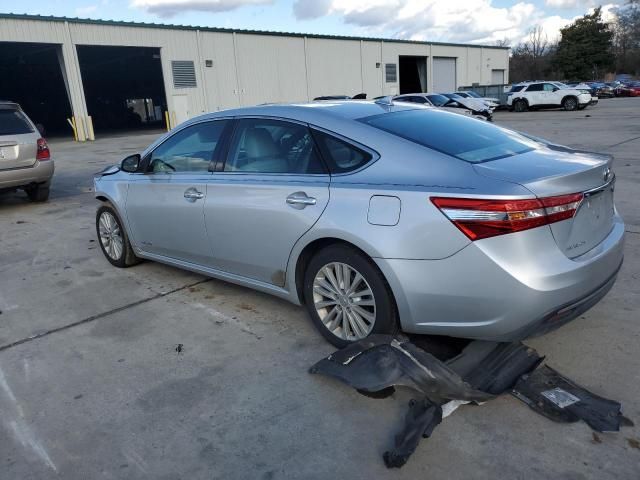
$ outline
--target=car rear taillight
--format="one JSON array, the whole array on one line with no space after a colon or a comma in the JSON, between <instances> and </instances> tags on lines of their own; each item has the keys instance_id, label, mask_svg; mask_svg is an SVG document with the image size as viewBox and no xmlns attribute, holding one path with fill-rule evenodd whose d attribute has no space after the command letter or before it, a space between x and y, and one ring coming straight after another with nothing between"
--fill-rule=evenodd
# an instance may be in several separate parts
<instances>
[{"instance_id":1,"label":"car rear taillight","mask_svg":"<svg viewBox=\"0 0 640 480\"><path fill-rule=\"evenodd\" d=\"M431 197L431 201L435 204L444 215L472 241L525 230L572 218L583 198L582 193L571 194L537 199L515 200L499 200L468 198L438 197Z\"/></svg>"},{"instance_id":2,"label":"car rear taillight","mask_svg":"<svg viewBox=\"0 0 640 480\"><path fill-rule=\"evenodd\" d=\"M41 161L50 159L50 151L47 143L45 139L40 137L37 141L37 152L36 159Z\"/></svg>"}]
</instances>

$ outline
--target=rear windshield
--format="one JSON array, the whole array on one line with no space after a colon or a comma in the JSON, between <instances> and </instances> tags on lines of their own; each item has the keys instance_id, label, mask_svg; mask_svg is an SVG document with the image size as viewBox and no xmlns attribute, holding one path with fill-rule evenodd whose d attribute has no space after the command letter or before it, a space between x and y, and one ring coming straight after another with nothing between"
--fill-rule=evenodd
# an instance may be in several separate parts
<instances>
[{"instance_id":1,"label":"rear windshield","mask_svg":"<svg viewBox=\"0 0 640 480\"><path fill-rule=\"evenodd\" d=\"M388 113L359 119L364 123L432 149L471 163L479 163L520 154L538 148L540 144L515 132L501 128L489 123L461 115L426 109L420 109Z\"/></svg>"},{"instance_id":2,"label":"rear windshield","mask_svg":"<svg viewBox=\"0 0 640 480\"><path fill-rule=\"evenodd\" d=\"M429 100L437 107L444 106L451 100L443 95L437 94L433 94L435 95L428 95Z\"/></svg>"},{"instance_id":3,"label":"rear windshield","mask_svg":"<svg viewBox=\"0 0 640 480\"><path fill-rule=\"evenodd\" d=\"M22 112L15 109L0 109L0 135L9 135L24 134L33 132L33 129Z\"/></svg>"}]
</instances>

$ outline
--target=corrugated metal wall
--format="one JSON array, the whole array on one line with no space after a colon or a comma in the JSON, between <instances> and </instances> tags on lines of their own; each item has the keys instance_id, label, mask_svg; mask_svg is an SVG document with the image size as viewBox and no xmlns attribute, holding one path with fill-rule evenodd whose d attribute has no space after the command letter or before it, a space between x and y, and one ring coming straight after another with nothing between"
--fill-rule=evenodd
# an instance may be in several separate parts
<instances>
[{"instance_id":1,"label":"corrugated metal wall","mask_svg":"<svg viewBox=\"0 0 640 480\"><path fill-rule=\"evenodd\" d=\"M179 110L181 120L209 111L269 102L305 101L321 95L368 93L368 98L399 93L399 83L386 83L383 75L385 63L397 63L400 55L427 56L427 82L429 90L433 84L433 57L451 57L457 59L457 85L484 84L490 82L492 69L508 69L508 50L465 46L407 43L389 41L286 36L206 31L191 29L155 28L127 25L84 23L71 21L0 18L0 41L11 41L61 44L74 115L84 118L88 115L75 45L139 46L160 48L165 91L169 110ZM171 76L171 61L194 61L197 86L193 88L175 88Z\"/></svg>"}]
</instances>

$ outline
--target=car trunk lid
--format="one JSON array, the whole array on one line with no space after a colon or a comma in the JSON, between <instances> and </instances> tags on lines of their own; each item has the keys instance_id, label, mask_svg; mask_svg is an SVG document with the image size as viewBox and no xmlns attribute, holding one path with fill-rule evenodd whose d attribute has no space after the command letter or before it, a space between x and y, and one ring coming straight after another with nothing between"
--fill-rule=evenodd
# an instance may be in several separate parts
<instances>
[{"instance_id":1,"label":"car trunk lid","mask_svg":"<svg viewBox=\"0 0 640 480\"><path fill-rule=\"evenodd\" d=\"M612 156L575 150L555 145L548 145L543 148L497 160L474 165L474 170L483 175L520 184L540 198L576 193L583 193L584 197L573 218L550 224L550 228L559 247L567 257L574 258L585 253L600 243L609 233L613 227L614 219L614 210L613 195L615 177L611 170Z\"/></svg>"}]
</instances>

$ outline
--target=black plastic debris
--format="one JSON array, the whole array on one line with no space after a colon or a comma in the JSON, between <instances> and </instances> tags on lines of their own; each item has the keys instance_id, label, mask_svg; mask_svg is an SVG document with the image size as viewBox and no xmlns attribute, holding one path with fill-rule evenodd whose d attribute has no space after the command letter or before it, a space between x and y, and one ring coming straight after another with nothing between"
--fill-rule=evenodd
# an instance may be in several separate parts
<instances>
[{"instance_id":1,"label":"black plastic debris","mask_svg":"<svg viewBox=\"0 0 640 480\"><path fill-rule=\"evenodd\" d=\"M442 407L425 398L419 400L413 399L409 402L409 409L406 414L404 427L400 433L396 435L395 440L394 448L384 453L383 458L385 465L389 468L398 468L404 465L416 449L421 439L430 437L436 426L441 423L443 417Z\"/></svg>"},{"instance_id":2,"label":"black plastic debris","mask_svg":"<svg viewBox=\"0 0 640 480\"><path fill-rule=\"evenodd\" d=\"M599 396L574 383L549 366L546 365L537 369L530 374L522 376L513 389L513 395L524 402L535 411L554 421L559 422L573 423L583 419L590 427L598 432L605 432L618 431L621 424L627 424L627 420L622 416L620 403Z\"/></svg>"},{"instance_id":3,"label":"black plastic debris","mask_svg":"<svg viewBox=\"0 0 640 480\"><path fill-rule=\"evenodd\" d=\"M476 389L485 392L498 395L512 388L520 376L533 370L543 361L544 357L540 357L535 350L518 342L510 343L504 343L484 341L473 341L456 357L448 361L447 365L461 376L463 380Z\"/></svg>"},{"instance_id":4,"label":"black plastic debris","mask_svg":"<svg viewBox=\"0 0 640 480\"><path fill-rule=\"evenodd\" d=\"M457 399L481 402L491 399L493 395L475 389L463 381L461 377L444 363L407 341L402 341L386 335L374 335L364 340L355 343L344 349L333 354L317 363L310 369L310 373L317 373L336 378L346 383L361 392L378 392L392 386L406 386L423 394L434 403L441 404L449 400Z\"/></svg>"},{"instance_id":5,"label":"black plastic debris","mask_svg":"<svg viewBox=\"0 0 640 480\"><path fill-rule=\"evenodd\" d=\"M411 401L401 430L395 435L393 448L384 453L383 458L387 468L402 467L417 448L421 438L429 437L437 425L460 405L472 402L481 403L509 391L537 412L559 422L574 422L582 419L596 431L617 431L621 425L633 424L622 415L619 403L598 396L577 385L547 366L538 367L544 359L536 351L518 342L504 343L481 341L468 342L457 355L440 355L439 359L406 339L383 335L373 335L328 356L309 369L310 373L326 375L342 381L364 395L374 398L384 398L392 395L396 386L408 387L420 393L421 397Z\"/></svg>"}]
</instances>

